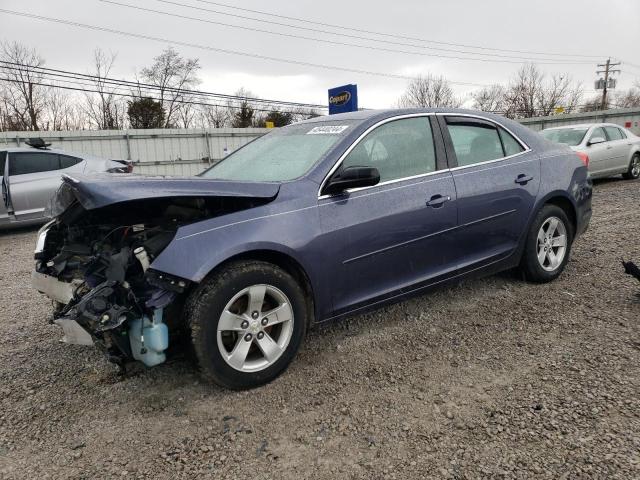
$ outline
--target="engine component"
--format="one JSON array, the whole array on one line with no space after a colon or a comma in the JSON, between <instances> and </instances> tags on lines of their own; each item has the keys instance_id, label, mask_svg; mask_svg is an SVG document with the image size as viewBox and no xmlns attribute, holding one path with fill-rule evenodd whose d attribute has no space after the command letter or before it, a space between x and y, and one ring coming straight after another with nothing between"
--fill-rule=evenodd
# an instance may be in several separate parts
<instances>
[{"instance_id":1,"label":"engine component","mask_svg":"<svg viewBox=\"0 0 640 480\"><path fill-rule=\"evenodd\" d=\"M138 247L133 252L136 257L140 263L142 268L145 273L149 267L150 264L149 257L144 247Z\"/></svg>"}]
</instances>

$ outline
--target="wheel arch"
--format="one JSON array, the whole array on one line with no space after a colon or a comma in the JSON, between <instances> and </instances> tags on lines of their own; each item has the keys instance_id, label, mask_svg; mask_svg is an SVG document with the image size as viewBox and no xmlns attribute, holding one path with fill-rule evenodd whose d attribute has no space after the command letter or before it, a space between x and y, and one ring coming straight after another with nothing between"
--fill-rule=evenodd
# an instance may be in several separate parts
<instances>
[{"instance_id":1,"label":"wheel arch","mask_svg":"<svg viewBox=\"0 0 640 480\"><path fill-rule=\"evenodd\" d=\"M573 235L575 236L578 228L577 221L577 211L576 207L566 194L564 195L558 193L552 194L542 201L539 206L539 209L545 205L549 204L557 206L563 210L571 222L571 224L573 231Z\"/></svg>"},{"instance_id":2,"label":"wheel arch","mask_svg":"<svg viewBox=\"0 0 640 480\"><path fill-rule=\"evenodd\" d=\"M314 287L310 277L305 269L299 261L290 255L281 251L265 248L244 251L231 256L218 264L209 271L203 279L201 283L206 281L210 277L230 264L241 261L261 261L269 263L281 268L292 276L299 283L303 290L307 299L307 304L308 316L310 325L314 323L316 316L316 299L314 293Z\"/></svg>"}]
</instances>

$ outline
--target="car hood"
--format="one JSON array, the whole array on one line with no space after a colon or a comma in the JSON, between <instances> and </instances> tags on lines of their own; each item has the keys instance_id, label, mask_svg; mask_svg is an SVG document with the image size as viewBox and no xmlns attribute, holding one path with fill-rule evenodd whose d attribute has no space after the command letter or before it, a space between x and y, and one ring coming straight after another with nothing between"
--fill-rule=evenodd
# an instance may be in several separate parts
<instances>
[{"instance_id":1,"label":"car hood","mask_svg":"<svg viewBox=\"0 0 640 480\"><path fill-rule=\"evenodd\" d=\"M79 201L82 206L88 210L100 208L110 205L135 200L180 197L228 197L269 199L277 196L280 187L280 183L270 182L242 182L194 177L145 176L134 174L95 174L93 175L64 175L62 185L52 206L52 214L56 215L69 205L70 195Z\"/></svg>"}]
</instances>

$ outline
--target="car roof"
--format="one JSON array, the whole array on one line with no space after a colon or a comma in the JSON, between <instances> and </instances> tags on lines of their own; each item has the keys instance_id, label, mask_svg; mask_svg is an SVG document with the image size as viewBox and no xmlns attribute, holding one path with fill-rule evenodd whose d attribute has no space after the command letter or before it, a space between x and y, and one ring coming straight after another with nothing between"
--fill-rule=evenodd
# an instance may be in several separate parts
<instances>
[{"instance_id":1,"label":"car roof","mask_svg":"<svg viewBox=\"0 0 640 480\"><path fill-rule=\"evenodd\" d=\"M480 116L492 119L497 119L504 120L504 117L492 113L469 109L451 108L403 108L401 109L380 109L362 110L339 114L320 116L298 122L295 124L302 124L325 123L329 122L334 123L343 120L356 120L360 121L375 120L381 120L392 117L405 115L416 114L440 113L469 115Z\"/></svg>"},{"instance_id":2,"label":"car roof","mask_svg":"<svg viewBox=\"0 0 640 480\"><path fill-rule=\"evenodd\" d=\"M4 148L0 146L0 151L15 152L42 152L55 153L72 155L76 155L76 154L58 149L50 148L43 149L31 147L10 147Z\"/></svg>"},{"instance_id":3,"label":"car roof","mask_svg":"<svg viewBox=\"0 0 640 480\"><path fill-rule=\"evenodd\" d=\"M624 128L619 125L611 123L580 123L582 124L562 125L564 126L551 127L543 129L543 131L562 129L573 128L590 128L594 126L611 126L620 128Z\"/></svg>"}]
</instances>

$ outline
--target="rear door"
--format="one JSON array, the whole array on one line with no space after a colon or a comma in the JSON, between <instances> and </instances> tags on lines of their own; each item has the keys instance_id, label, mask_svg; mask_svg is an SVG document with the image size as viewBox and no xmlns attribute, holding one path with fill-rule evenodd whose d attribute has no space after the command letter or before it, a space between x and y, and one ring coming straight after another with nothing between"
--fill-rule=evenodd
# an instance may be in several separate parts
<instances>
[{"instance_id":1,"label":"rear door","mask_svg":"<svg viewBox=\"0 0 640 480\"><path fill-rule=\"evenodd\" d=\"M409 118L393 119L378 125L351 147L336 171L349 166L369 166L378 168L381 177L380 184L332 196L320 195L318 206L327 247L326 258L332 265L329 270L335 274L330 280L335 313L341 313L357 309L361 305L371 303L372 299L387 298L454 273L456 265L450 232L456 225L455 189L451 175L447 169L442 138L434 119L432 124L429 116L413 116Z\"/></svg>"},{"instance_id":2,"label":"rear door","mask_svg":"<svg viewBox=\"0 0 640 480\"><path fill-rule=\"evenodd\" d=\"M488 120L472 116L440 115L439 119L443 130L457 195L458 211L458 227L454 235L459 258L459 266L462 271L477 269L507 257L515 251L526 228L540 186L540 166L538 158L527 146L504 128Z\"/></svg>"},{"instance_id":3,"label":"rear door","mask_svg":"<svg viewBox=\"0 0 640 480\"><path fill-rule=\"evenodd\" d=\"M26 152L10 152L9 157L9 192L16 221L27 221L45 217L45 209L61 183L61 177L63 173L76 171L81 165L81 159L74 157L46 151L30 151Z\"/></svg>"},{"instance_id":4,"label":"rear door","mask_svg":"<svg viewBox=\"0 0 640 480\"><path fill-rule=\"evenodd\" d=\"M607 135L608 144L607 148L610 153L609 162L609 168L619 171L625 171L627 170L630 158L629 156L630 148L627 144L626 136L624 136L619 128L612 126L605 126L604 130Z\"/></svg>"}]
</instances>

